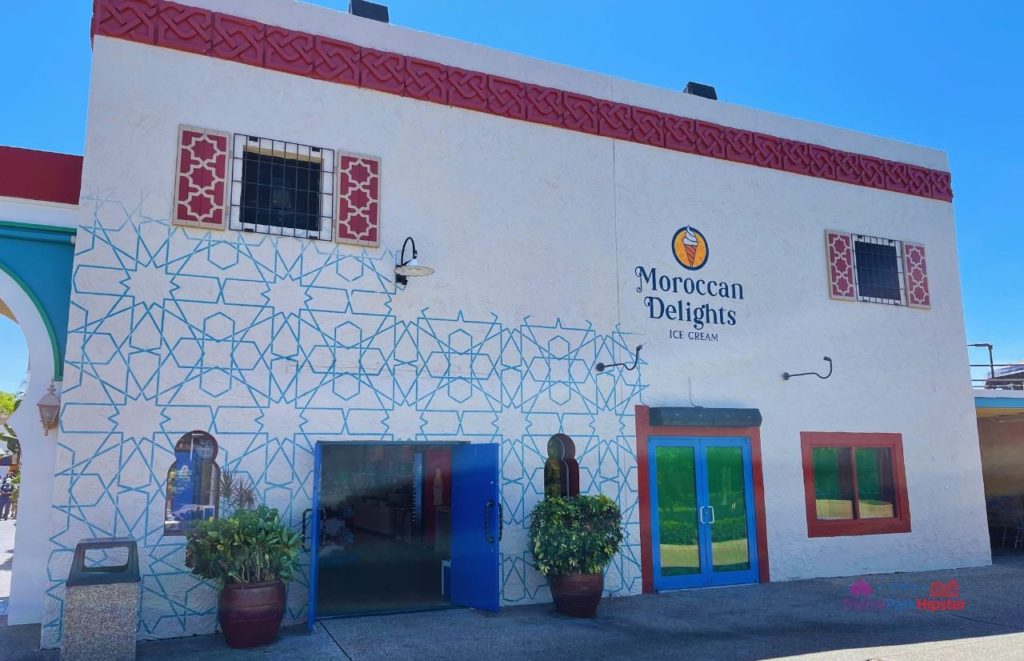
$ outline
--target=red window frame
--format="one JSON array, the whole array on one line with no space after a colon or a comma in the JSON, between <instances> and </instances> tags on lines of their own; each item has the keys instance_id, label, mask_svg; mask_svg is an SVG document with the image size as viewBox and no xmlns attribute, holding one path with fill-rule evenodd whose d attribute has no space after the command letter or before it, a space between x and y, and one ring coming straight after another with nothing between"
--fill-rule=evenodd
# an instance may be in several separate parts
<instances>
[{"instance_id":1,"label":"red window frame","mask_svg":"<svg viewBox=\"0 0 1024 661\"><path fill-rule=\"evenodd\" d=\"M825 537L898 533L911 533L911 521L903 452L902 435L897 433L801 432L801 441L808 537ZM813 449L818 447L841 448L874 448L882 447L890 449L893 463L892 469L895 500L895 517L880 519L823 520L817 519L814 478ZM853 498L858 499L856 479L853 479Z\"/></svg>"}]
</instances>

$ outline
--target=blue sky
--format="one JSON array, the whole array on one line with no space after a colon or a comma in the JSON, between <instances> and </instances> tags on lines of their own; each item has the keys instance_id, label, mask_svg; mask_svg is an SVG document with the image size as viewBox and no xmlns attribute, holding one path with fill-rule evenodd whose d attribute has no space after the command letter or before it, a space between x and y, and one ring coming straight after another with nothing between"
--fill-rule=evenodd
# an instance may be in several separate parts
<instances>
[{"instance_id":1,"label":"blue sky","mask_svg":"<svg viewBox=\"0 0 1024 661\"><path fill-rule=\"evenodd\" d=\"M1017 125L1024 117L1024 3L907 2L687 2L671 0L629 3L600 0L390 0L392 23L667 88L681 89L689 79L715 85L721 100L945 150L949 154L955 192L959 256L969 342L994 342L998 361L1024 360L1024 271L1020 257L1024 229L1019 192L1024 190L1024 132ZM0 3L0 54L3 100L0 104L0 144L81 154L83 150L90 60L90 0L36 0ZM25 373L25 345L16 326L0 317L0 389L16 389ZM348 0L318 0L317 4L345 10Z\"/></svg>"}]
</instances>

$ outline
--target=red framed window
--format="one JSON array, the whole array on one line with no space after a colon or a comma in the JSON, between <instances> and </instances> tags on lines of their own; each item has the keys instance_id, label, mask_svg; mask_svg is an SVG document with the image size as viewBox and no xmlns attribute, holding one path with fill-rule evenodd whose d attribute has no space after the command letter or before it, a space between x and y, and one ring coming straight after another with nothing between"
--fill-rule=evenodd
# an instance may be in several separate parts
<instances>
[{"instance_id":1,"label":"red framed window","mask_svg":"<svg viewBox=\"0 0 1024 661\"><path fill-rule=\"evenodd\" d=\"M907 492L901 434L891 433L801 432L801 439L808 532L809 537L820 537L911 532L911 521Z\"/></svg>"}]
</instances>

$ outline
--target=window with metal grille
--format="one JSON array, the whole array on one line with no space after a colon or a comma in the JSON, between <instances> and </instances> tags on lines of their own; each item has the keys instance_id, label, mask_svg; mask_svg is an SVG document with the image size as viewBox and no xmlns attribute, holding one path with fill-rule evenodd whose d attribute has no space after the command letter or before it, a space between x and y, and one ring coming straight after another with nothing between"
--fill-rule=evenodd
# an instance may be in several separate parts
<instances>
[{"instance_id":1,"label":"window with metal grille","mask_svg":"<svg viewBox=\"0 0 1024 661\"><path fill-rule=\"evenodd\" d=\"M901 241L854 234L854 256L856 288L858 300L863 301L895 305L906 305L905 282L903 268L903 247Z\"/></svg>"},{"instance_id":2,"label":"window with metal grille","mask_svg":"<svg viewBox=\"0 0 1024 661\"><path fill-rule=\"evenodd\" d=\"M333 184L335 172L333 150L260 137L238 134L234 135L230 227L236 230L313 239L332 240Z\"/></svg>"}]
</instances>

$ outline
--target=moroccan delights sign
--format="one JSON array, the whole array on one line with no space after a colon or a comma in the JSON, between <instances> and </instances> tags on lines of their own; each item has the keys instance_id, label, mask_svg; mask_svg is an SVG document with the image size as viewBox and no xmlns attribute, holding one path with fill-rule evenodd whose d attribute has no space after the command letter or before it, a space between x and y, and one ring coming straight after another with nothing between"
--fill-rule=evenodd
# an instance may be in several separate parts
<instances>
[{"instance_id":1,"label":"moroccan delights sign","mask_svg":"<svg viewBox=\"0 0 1024 661\"><path fill-rule=\"evenodd\" d=\"M671 339L718 342L720 328L735 326L737 322L737 313L733 306L734 302L745 299L743 285L739 283L700 277L698 272L707 265L710 255L710 246L704 234L696 227L686 226L679 229L672 238L671 247L675 261L684 271L659 271L657 267L637 265L633 271L638 280L636 292L643 295L642 302L649 319L662 320L670 324L669 335Z\"/></svg>"}]
</instances>

